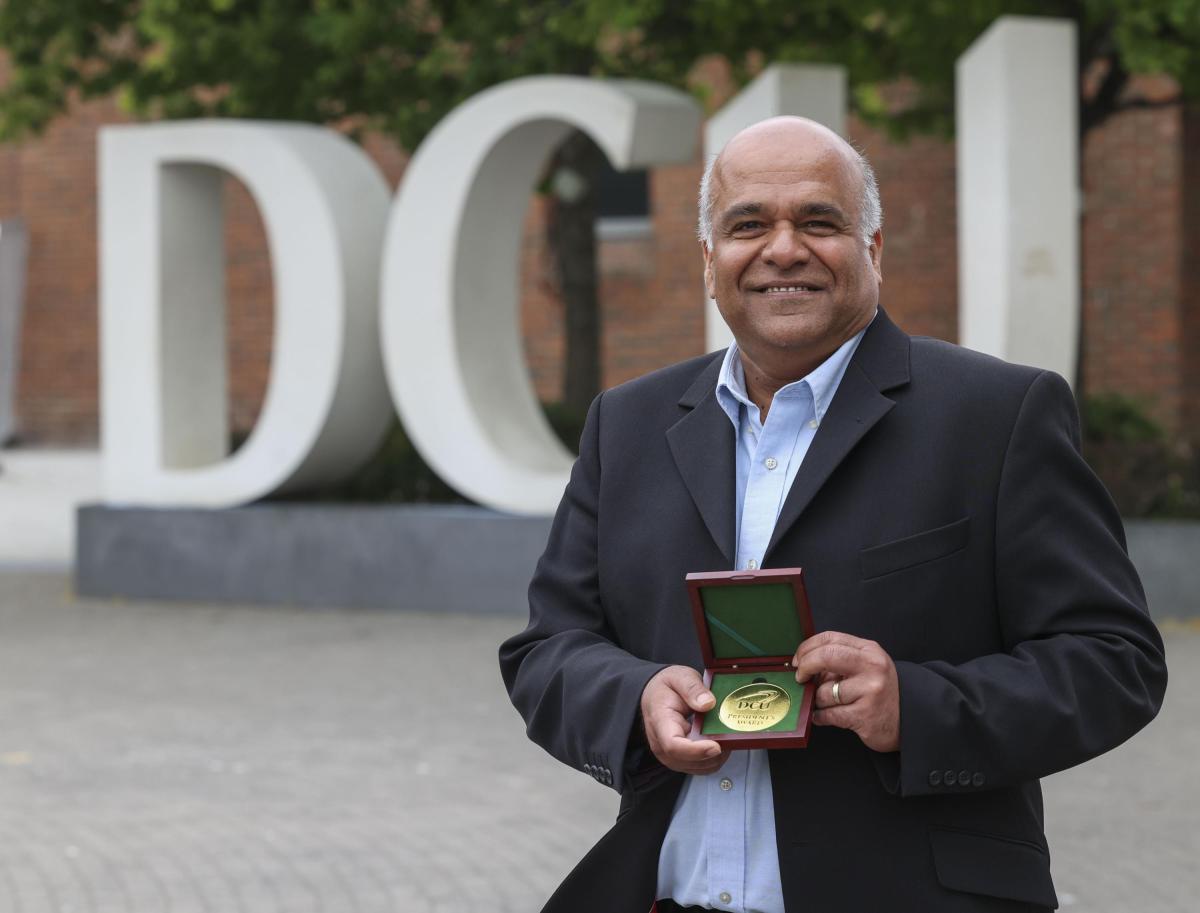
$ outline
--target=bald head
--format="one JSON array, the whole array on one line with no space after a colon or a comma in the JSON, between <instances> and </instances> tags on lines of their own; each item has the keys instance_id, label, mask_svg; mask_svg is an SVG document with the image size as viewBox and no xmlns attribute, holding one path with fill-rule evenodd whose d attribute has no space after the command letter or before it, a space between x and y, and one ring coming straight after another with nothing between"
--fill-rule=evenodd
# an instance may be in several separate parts
<instances>
[{"instance_id":1,"label":"bald head","mask_svg":"<svg viewBox=\"0 0 1200 913\"><path fill-rule=\"evenodd\" d=\"M780 116L755 123L735 135L707 165L700 184L698 232L700 240L711 246L713 238L714 209L724 170L738 170L748 164L759 168L765 159L777 156L783 164L791 151L839 160L850 178L859 184L857 225L860 236L867 245L882 225L882 211L877 182L873 171L866 159L838 134L818 122L802 117Z\"/></svg>"}]
</instances>

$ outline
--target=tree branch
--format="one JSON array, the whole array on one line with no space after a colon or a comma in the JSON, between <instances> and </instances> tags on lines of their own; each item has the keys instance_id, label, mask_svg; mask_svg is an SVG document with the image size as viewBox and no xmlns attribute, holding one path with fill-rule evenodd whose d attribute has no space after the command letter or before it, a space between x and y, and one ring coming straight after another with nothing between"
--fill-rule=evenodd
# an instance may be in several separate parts
<instances>
[{"instance_id":1,"label":"tree branch","mask_svg":"<svg viewBox=\"0 0 1200 913\"><path fill-rule=\"evenodd\" d=\"M1184 100L1181 92L1172 97L1160 99L1150 99L1139 97L1129 99L1120 103L1116 110L1121 111L1133 109L1163 109L1182 105Z\"/></svg>"},{"instance_id":2,"label":"tree branch","mask_svg":"<svg viewBox=\"0 0 1200 913\"><path fill-rule=\"evenodd\" d=\"M1119 109L1121 94L1128 84L1130 75L1115 54L1109 54L1104 58L1108 64L1108 68L1097 90L1090 98L1084 99L1081 106L1079 127L1080 136L1084 136L1092 129L1102 123Z\"/></svg>"}]
</instances>

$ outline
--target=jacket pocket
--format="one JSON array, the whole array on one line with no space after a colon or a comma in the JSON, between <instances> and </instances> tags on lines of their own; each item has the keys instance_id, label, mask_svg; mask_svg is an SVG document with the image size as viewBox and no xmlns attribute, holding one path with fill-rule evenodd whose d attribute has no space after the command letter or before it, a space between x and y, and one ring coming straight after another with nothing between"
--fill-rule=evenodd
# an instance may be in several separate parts
<instances>
[{"instance_id":1,"label":"jacket pocket","mask_svg":"<svg viewBox=\"0 0 1200 913\"><path fill-rule=\"evenodd\" d=\"M951 890L1014 900L1054 909L1058 903L1051 877L1048 854L1035 844L1010 838L964 831L930 828L930 837L937 879L942 886Z\"/></svg>"},{"instance_id":2,"label":"jacket pocket","mask_svg":"<svg viewBox=\"0 0 1200 913\"><path fill-rule=\"evenodd\" d=\"M956 522L874 547L863 549L860 553L862 579L870 579L942 558L965 548L969 539L970 517L965 517Z\"/></svg>"}]
</instances>

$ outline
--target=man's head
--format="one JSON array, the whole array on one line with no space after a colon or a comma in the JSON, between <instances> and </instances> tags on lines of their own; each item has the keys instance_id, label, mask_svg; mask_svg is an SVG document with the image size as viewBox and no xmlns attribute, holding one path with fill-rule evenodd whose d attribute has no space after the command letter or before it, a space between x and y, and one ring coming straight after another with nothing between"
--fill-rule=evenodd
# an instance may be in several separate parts
<instances>
[{"instance_id":1,"label":"man's head","mask_svg":"<svg viewBox=\"0 0 1200 913\"><path fill-rule=\"evenodd\" d=\"M773 376L803 376L870 321L876 309L881 275L881 210L874 176L865 160L837 134L810 120L781 116L755 124L735 136L707 169L701 186L700 231L705 263L705 283L746 357Z\"/></svg>"}]
</instances>

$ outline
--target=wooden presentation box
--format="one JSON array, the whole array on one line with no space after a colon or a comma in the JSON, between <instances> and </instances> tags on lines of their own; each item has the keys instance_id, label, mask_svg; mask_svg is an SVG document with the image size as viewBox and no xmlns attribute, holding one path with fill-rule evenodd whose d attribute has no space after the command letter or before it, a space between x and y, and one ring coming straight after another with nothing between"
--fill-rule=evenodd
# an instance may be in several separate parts
<instances>
[{"instance_id":1,"label":"wooden presentation box","mask_svg":"<svg viewBox=\"0 0 1200 913\"><path fill-rule=\"evenodd\" d=\"M694 714L690 739L710 739L734 749L804 747L809 739L815 682L799 684L789 663L801 641L815 633L800 567L751 571L692 573L685 577L705 666L704 682L717 699L712 711ZM719 718L722 703L734 690L750 684L772 684L784 690L790 699L787 712L779 722L757 731L736 731Z\"/></svg>"}]
</instances>

